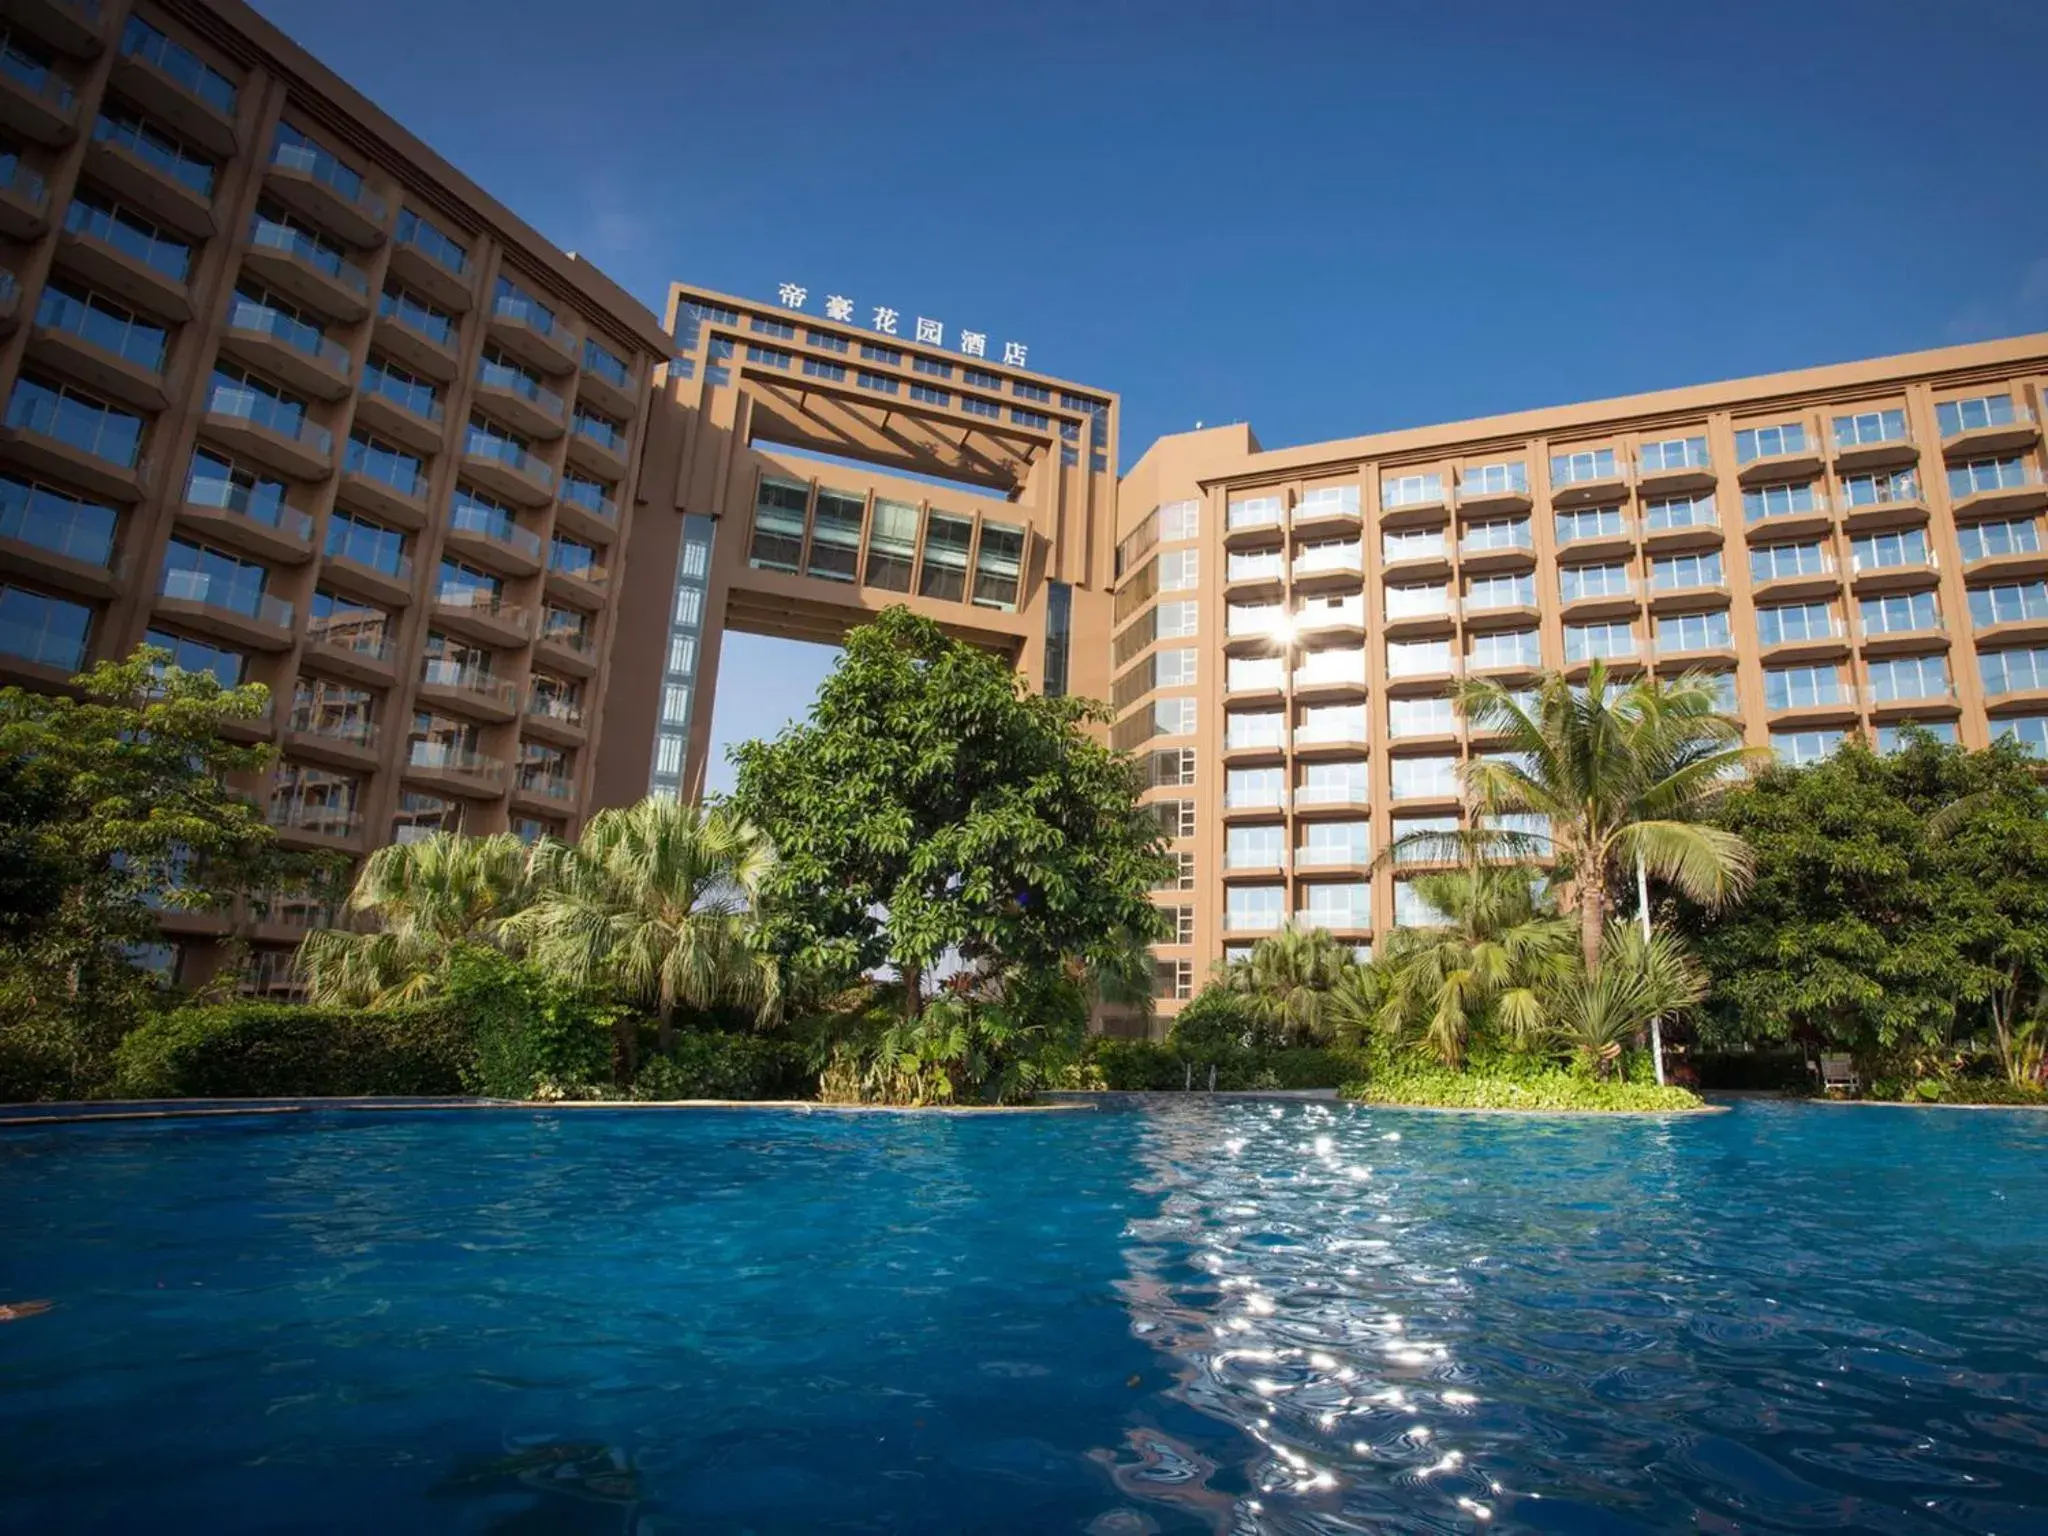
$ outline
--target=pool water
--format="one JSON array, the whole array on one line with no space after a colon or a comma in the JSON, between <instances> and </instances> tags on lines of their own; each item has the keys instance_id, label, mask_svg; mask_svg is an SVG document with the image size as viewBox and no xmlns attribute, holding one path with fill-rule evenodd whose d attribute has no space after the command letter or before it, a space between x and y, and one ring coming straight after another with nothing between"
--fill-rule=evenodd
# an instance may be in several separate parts
<instances>
[{"instance_id":1,"label":"pool water","mask_svg":"<svg viewBox=\"0 0 2048 1536\"><path fill-rule=\"evenodd\" d=\"M0 1531L996 1532L1359 1531L2048 1531L2048 1115L1747 1104L1708 1118L1551 1121L1201 1100L1157 1109L955 1117L749 1111L349 1114L32 1129L0 1135L0 1301L50 1298L51 1311L0 1325Z\"/></svg>"}]
</instances>

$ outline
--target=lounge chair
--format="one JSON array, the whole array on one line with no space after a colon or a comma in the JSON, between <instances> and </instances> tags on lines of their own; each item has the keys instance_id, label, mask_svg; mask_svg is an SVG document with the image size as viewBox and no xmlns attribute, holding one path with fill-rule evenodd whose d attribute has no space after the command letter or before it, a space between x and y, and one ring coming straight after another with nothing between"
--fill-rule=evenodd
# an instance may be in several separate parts
<instances>
[{"instance_id":1,"label":"lounge chair","mask_svg":"<svg viewBox=\"0 0 2048 1536\"><path fill-rule=\"evenodd\" d=\"M1823 1054L1819 1058L1816 1070L1820 1079L1823 1093L1839 1090L1852 1096L1861 1092L1861 1081L1848 1054Z\"/></svg>"}]
</instances>

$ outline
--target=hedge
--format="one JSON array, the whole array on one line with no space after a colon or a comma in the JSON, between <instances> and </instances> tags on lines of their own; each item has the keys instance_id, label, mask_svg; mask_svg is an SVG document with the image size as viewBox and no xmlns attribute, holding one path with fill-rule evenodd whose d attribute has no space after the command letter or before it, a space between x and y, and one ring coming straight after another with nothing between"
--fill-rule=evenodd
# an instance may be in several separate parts
<instances>
[{"instance_id":1,"label":"hedge","mask_svg":"<svg viewBox=\"0 0 2048 1536\"><path fill-rule=\"evenodd\" d=\"M114 1092L124 1098L188 1097L209 1098L384 1095L460 1095L468 1092L473 1054L467 1024L451 1010L428 1004L380 1012L314 1009L296 1004L249 1004L181 1009L143 1025L123 1039L115 1052Z\"/></svg>"},{"instance_id":2,"label":"hedge","mask_svg":"<svg viewBox=\"0 0 2048 1536\"><path fill-rule=\"evenodd\" d=\"M1362 1063L1352 1052L1312 1047L1241 1047L1209 1044L1193 1047L1178 1041L1157 1042L1098 1037L1090 1042L1083 1069L1086 1076L1104 1088L1118 1090L1179 1091L1192 1084L1198 1090L1208 1089L1210 1067L1216 1068L1215 1088L1220 1091L1333 1088L1363 1073Z\"/></svg>"},{"instance_id":3,"label":"hedge","mask_svg":"<svg viewBox=\"0 0 2048 1536\"><path fill-rule=\"evenodd\" d=\"M692 1099L761 1100L815 1098L819 1076L804 1048L794 1041L747 1035L707 1032L678 1034L668 1055L655 1055L643 1063L631 1090L635 1099L653 1101Z\"/></svg>"}]
</instances>

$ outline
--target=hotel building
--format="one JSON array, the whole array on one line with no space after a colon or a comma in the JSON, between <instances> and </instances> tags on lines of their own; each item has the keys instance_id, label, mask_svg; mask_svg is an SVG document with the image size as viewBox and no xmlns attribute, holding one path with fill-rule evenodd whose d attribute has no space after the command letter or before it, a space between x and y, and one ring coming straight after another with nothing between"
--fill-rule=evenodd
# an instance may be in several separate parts
<instances>
[{"instance_id":1,"label":"hotel building","mask_svg":"<svg viewBox=\"0 0 2048 1536\"><path fill-rule=\"evenodd\" d=\"M288 844L354 854L431 829L568 831L588 804L617 604L619 557L631 525L652 378L670 345L654 316L586 263L557 249L237 0L7 0L0 39L0 680L49 688L148 639L188 667L269 685L280 765L256 793ZM282 980L299 933L325 916L316 903L250 897L259 985ZM166 912L167 948L220 931L223 916Z\"/></svg>"},{"instance_id":2,"label":"hotel building","mask_svg":"<svg viewBox=\"0 0 2048 1536\"><path fill-rule=\"evenodd\" d=\"M2037 336L1266 452L1243 424L1172 436L1154 443L1121 480L1112 647L1116 742L1143 755L1152 803L1181 868L1174 890L1161 893L1176 939L1157 948L1162 1018L1199 987L1210 966L1294 921L1357 943L1428 915L1405 866L1375 860L1400 837L1461 824L1460 762L1491 746L1462 722L1446 692L1461 677L1528 685L1546 670L1583 678L1597 659L1619 677L1711 672L1750 744L1810 763L1856 730L1882 748L1909 722L1974 748L2007 734L2048 756L2048 566L2040 417L2048 384L2048 336Z\"/></svg>"}]
</instances>

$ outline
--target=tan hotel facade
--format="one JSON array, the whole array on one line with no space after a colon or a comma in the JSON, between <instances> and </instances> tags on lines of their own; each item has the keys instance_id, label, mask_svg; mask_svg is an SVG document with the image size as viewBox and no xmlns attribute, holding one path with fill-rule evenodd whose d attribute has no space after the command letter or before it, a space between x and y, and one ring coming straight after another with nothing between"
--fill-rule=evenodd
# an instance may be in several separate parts
<instances>
[{"instance_id":1,"label":"tan hotel facade","mask_svg":"<svg viewBox=\"0 0 2048 1536\"><path fill-rule=\"evenodd\" d=\"M1444 695L1461 674L1528 681L1547 668L1717 672L1752 742L1804 759L1858 727L1884 738L1909 718L1974 745L2007 731L2048 752L2048 573L2039 427L2048 336L1267 452L1243 425L1162 438L1120 480L1117 396L963 351L678 283L659 319L587 263L554 247L237 0L5 0L0 51L0 680L47 688L148 638L189 666L269 685L279 768L251 791L290 844L353 855L438 828L572 835L595 807L702 790L721 637L729 629L824 641L895 601L1008 658L1032 686L1112 700L1114 741L1138 754L1181 873L1159 896L1175 933L1158 951L1164 1017L1218 959L1297 919L1362 943L1420 911L1379 850L1458 816L1457 763L1473 751ZM321 906L254 895L233 915L167 914L164 962L202 975L231 920L255 944L255 988L287 986L292 948Z\"/></svg>"},{"instance_id":2,"label":"tan hotel facade","mask_svg":"<svg viewBox=\"0 0 2048 1536\"><path fill-rule=\"evenodd\" d=\"M1427 915L1402 868L1375 859L1400 836L1459 823L1459 762L1490 747L1464 729L1446 694L1461 676L1527 684L1548 669L1583 677L1598 657L1620 676L1713 672L1751 744L1808 762L1857 729L1885 745L1908 720L1974 747L2011 733L2048 756L2048 561L2040 420L2048 383L2048 336L2038 336L1265 452L1244 425L1166 437L1149 448L1120 483L1113 691L1116 740L1145 756L1152 802L1182 866L1178 889L1162 894L1180 942L1158 948L1162 1015L1199 984L1210 965L1294 920L1357 942Z\"/></svg>"}]
</instances>

